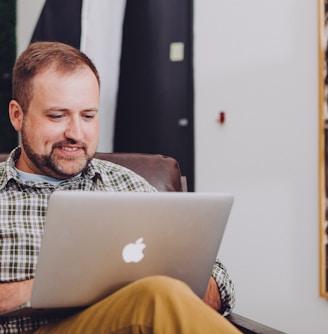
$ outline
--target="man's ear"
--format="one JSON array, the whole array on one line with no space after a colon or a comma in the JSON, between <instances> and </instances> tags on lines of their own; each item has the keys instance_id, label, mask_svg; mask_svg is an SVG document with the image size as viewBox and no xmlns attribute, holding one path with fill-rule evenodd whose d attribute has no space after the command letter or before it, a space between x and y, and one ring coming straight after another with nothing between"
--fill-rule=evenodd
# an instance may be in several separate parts
<instances>
[{"instance_id":1,"label":"man's ear","mask_svg":"<svg viewBox=\"0 0 328 334\"><path fill-rule=\"evenodd\" d=\"M11 100L9 103L9 117L12 125L15 129L15 130L19 132L21 130L24 116L22 108L16 100Z\"/></svg>"}]
</instances>

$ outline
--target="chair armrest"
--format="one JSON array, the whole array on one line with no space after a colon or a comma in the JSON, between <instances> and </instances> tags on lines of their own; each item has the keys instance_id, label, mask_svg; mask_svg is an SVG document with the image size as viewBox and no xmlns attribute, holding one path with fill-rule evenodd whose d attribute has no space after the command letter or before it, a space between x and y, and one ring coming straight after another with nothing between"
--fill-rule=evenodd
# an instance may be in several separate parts
<instances>
[{"instance_id":1,"label":"chair armrest","mask_svg":"<svg viewBox=\"0 0 328 334\"><path fill-rule=\"evenodd\" d=\"M226 317L230 322L238 328L242 333L247 334L285 334L285 333L257 322L247 318L235 313L233 313Z\"/></svg>"},{"instance_id":2,"label":"chair armrest","mask_svg":"<svg viewBox=\"0 0 328 334\"><path fill-rule=\"evenodd\" d=\"M143 177L159 191L167 191L178 192L185 191L186 183L181 176L180 168L178 163L174 158L159 154L135 153L104 153L96 152L96 158L110 161L130 169Z\"/></svg>"}]
</instances>

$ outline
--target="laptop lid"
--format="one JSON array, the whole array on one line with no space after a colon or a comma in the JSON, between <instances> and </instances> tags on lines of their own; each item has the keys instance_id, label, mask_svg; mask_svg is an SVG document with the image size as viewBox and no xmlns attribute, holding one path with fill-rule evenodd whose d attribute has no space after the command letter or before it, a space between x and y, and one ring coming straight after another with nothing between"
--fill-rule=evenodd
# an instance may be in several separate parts
<instances>
[{"instance_id":1,"label":"laptop lid","mask_svg":"<svg viewBox=\"0 0 328 334\"><path fill-rule=\"evenodd\" d=\"M31 304L32 308L62 308L86 306L96 302L120 288L140 278L151 275L166 275L177 278L187 283L200 297L204 296L208 281L224 232L231 208L233 199L230 194L206 193L135 193L129 192L123 193L74 191L56 192L50 197L43 239L32 293Z\"/></svg>"}]
</instances>

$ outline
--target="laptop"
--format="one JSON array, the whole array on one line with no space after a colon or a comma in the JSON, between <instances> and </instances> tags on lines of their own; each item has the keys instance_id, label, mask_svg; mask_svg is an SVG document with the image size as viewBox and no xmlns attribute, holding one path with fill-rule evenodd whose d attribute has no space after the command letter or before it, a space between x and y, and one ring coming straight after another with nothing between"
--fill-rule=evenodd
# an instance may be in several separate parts
<instances>
[{"instance_id":1,"label":"laptop","mask_svg":"<svg viewBox=\"0 0 328 334\"><path fill-rule=\"evenodd\" d=\"M167 275L186 282L200 298L204 296L213 265L216 258L232 206L233 199L232 195L223 193L183 193L163 192L153 193L73 191L57 191L52 194L49 201L44 233L30 302L0 316L8 316L38 312L67 312L86 307L100 300L133 281L152 275Z\"/></svg>"}]
</instances>

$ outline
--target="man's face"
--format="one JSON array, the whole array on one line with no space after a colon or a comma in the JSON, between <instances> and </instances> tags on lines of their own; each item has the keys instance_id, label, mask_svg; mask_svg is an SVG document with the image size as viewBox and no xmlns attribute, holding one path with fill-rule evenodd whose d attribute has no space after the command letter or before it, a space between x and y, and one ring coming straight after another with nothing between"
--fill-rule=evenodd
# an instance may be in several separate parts
<instances>
[{"instance_id":1,"label":"man's face","mask_svg":"<svg viewBox=\"0 0 328 334\"><path fill-rule=\"evenodd\" d=\"M23 115L20 127L22 152L16 167L22 171L49 176L60 179L69 178L81 172L93 157L96 151L98 136L98 118L99 86L95 74L86 67L76 72L65 74L59 73L52 69L47 70L37 75L33 80L33 93L28 111Z\"/></svg>"}]
</instances>

